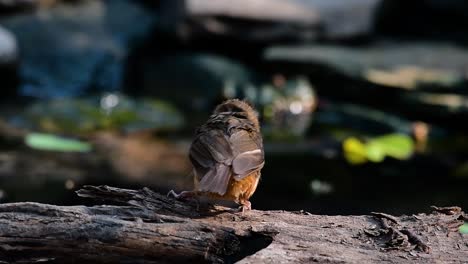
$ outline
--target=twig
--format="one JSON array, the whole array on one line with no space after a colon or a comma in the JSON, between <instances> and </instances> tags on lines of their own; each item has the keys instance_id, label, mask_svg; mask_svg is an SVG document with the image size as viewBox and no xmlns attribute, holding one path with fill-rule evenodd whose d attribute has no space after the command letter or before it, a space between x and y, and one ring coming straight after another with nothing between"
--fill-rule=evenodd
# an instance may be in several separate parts
<instances>
[{"instance_id":1,"label":"twig","mask_svg":"<svg viewBox=\"0 0 468 264\"><path fill-rule=\"evenodd\" d=\"M384 218L389 220L394 223L398 225L400 224L396 217L393 216L388 214L377 212L371 212L371 215L376 216L380 218Z\"/></svg>"},{"instance_id":2,"label":"twig","mask_svg":"<svg viewBox=\"0 0 468 264\"><path fill-rule=\"evenodd\" d=\"M409 242L415 245L420 250L426 253L430 253L431 252L431 248L425 243L415 234L411 231L407 229L402 229L401 232L406 235L408 236Z\"/></svg>"},{"instance_id":3,"label":"twig","mask_svg":"<svg viewBox=\"0 0 468 264\"><path fill-rule=\"evenodd\" d=\"M448 215L451 215L460 214L462 210L460 207L455 206L447 207L443 207L431 206L432 210L433 208L436 212Z\"/></svg>"}]
</instances>

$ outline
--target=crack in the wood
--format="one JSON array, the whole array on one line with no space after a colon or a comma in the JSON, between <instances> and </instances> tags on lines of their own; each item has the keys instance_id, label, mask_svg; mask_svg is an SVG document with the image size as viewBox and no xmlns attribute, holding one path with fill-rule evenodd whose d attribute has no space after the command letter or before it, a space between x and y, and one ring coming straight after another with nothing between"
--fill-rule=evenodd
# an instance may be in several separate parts
<instances>
[{"instance_id":1,"label":"crack in the wood","mask_svg":"<svg viewBox=\"0 0 468 264\"><path fill-rule=\"evenodd\" d=\"M223 259L224 263L234 263L256 253L261 250L269 246L273 241L274 234L269 232L257 232L251 231L248 235L242 236L237 236L239 241L238 248L233 254L226 255Z\"/></svg>"}]
</instances>

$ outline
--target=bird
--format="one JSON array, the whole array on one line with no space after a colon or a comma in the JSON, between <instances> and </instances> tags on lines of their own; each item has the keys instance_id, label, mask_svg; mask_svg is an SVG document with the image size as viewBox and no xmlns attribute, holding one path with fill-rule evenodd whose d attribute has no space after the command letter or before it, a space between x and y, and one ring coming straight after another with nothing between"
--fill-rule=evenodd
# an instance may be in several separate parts
<instances>
[{"instance_id":1,"label":"bird","mask_svg":"<svg viewBox=\"0 0 468 264\"><path fill-rule=\"evenodd\" d=\"M193 166L194 186L193 191L184 191L178 194L171 190L167 195L180 199L205 197L224 200L233 201L239 205L239 210L243 212L252 209L249 199L255 192L261 176L261 170L265 164L263 142L259 121L258 114L250 104L245 101L237 99L228 99L217 106L205 124L197 129L196 134L189 151L189 158Z\"/></svg>"}]
</instances>

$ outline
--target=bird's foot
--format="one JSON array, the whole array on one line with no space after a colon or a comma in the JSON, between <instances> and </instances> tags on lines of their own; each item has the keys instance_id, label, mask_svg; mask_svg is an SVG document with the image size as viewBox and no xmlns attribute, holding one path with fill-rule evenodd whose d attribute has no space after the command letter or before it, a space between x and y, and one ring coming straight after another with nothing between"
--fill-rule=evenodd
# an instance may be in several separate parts
<instances>
[{"instance_id":1,"label":"bird's foot","mask_svg":"<svg viewBox=\"0 0 468 264\"><path fill-rule=\"evenodd\" d=\"M182 192L178 194L173 190L172 190L168 192L167 197L172 197L179 200L186 200L192 198L194 198L196 195L196 193L192 191L182 191Z\"/></svg>"},{"instance_id":2,"label":"bird's foot","mask_svg":"<svg viewBox=\"0 0 468 264\"><path fill-rule=\"evenodd\" d=\"M251 206L251 202L249 201L242 201L241 204L238 209L241 213L245 213L244 212L252 210Z\"/></svg>"},{"instance_id":3,"label":"bird's foot","mask_svg":"<svg viewBox=\"0 0 468 264\"><path fill-rule=\"evenodd\" d=\"M172 197L178 200L182 200L187 201L187 200L194 201L196 204L197 212L199 209L199 202L198 197L196 192L192 191L182 191L182 192L178 194L173 190L172 190L168 192L167 197Z\"/></svg>"},{"instance_id":4,"label":"bird's foot","mask_svg":"<svg viewBox=\"0 0 468 264\"><path fill-rule=\"evenodd\" d=\"M167 194L167 195L165 196L170 197L177 199L179 198L180 194L177 194L174 190L170 190Z\"/></svg>"}]
</instances>

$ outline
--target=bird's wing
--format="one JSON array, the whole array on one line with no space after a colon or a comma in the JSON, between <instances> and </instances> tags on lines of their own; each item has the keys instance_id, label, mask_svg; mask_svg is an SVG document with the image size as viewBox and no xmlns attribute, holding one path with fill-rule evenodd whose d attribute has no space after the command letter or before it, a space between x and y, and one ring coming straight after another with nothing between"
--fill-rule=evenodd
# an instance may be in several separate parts
<instances>
[{"instance_id":1,"label":"bird's wing","mask_svg":"<svg viewBox=\"0 0 468 264\"><path fill-rule=\"evenodd\" d=\"M214 129L206 130L200 133L191 145L189 156L194 166L195 171L199 181L199 191L217 193L221 195L225 194L228 186L231 174L232 174L230 166L232 163L233 155L230 143L222 130Z\"/></svg>"},{"instance_id":2,"label":"bird's wing","mask_svg":"<svg viewBox=\"0 0 468 264\"><path fill-rule=\"evenodd\" d=\"M240 180L249 175L252 171L258 170L262 168L264 164L264 157L262 140L260 134L255 132L251 133L245 130L239 130L232 134L230 138L231 146L233 146L234 159L232 161L232 169L236 180Z\"/></svg>"}]
</instances>

